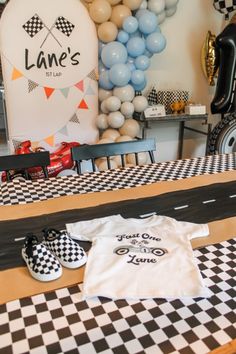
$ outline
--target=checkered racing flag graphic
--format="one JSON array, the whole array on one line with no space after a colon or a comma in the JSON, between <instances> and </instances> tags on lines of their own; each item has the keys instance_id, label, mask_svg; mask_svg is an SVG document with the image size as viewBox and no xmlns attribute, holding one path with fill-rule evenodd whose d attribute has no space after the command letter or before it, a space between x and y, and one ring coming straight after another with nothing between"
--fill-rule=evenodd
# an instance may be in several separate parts
<instances>
[{"instance_id":1,"label":"checkered racing flag graphic","mask_svg":"<svg viewBox=\"0 0 236 354\"><path fill-rule=\"evenodd\" d=\"M35 15L31 18L22 26L27 33L32 38L40 31L44 28L44 25L42 21L38 15Z\"/></svg>"},{"instance_id":2,"label":"checkered racing flag graphic","mask_svg":"<svg viewBox=\"0 0 236 354\"><path fill-rule=\"evenodd\" d=\"M224 14L226 19L230 18L229 17L229 13L236 10L236 0L214 0L213 5L216 10Z\"/></svg>"},{"instance_id":3,"label":"checkered racing flag graphic","mask_svg":"<svg viewBox=\"0 0 236 354\"><path fill-rule=\"evenodd\" d=\"M64 17L62 16L61 16L57 18L55 25L56 28L64 34L69 37L71 34L75 26Z\"/></svg>"}]
</instances>

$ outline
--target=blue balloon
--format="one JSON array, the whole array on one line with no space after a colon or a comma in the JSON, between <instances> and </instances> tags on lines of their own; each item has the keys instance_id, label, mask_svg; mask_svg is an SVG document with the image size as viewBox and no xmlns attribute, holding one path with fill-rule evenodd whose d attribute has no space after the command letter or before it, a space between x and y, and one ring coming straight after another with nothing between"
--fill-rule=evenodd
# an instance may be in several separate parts
<instances>
[{"instance_id":1,"label":"blue balloon","mask_svg":"<svg viewBox=\"0 0 236 354\"><path fill-rule=\"evenodd\" d=\"M139 30L144 34L148 34L152 33L156 30L157 26L157 18L155 14L149 11L145 13L140 16L138 21L139 25Z\"/></svg>"},{"instance_id":2,"label":"blue balloon","mask_svg":"<svg viewBox=\"0 0 236 354\"><path fill-rule=\"evenodd\" d=\"M125 64L116 64L114 65L113 65L109 72L109 78L112 83L116 86L122 87L123 86L127 85L131 77L131 72L127 65Z\"/></svg>"},{"instance_id":3,"label":"blue balloon","mask_svg":"<svg viewBox=\"0 0 236 354\"><path fill-rule=\"evenodd\" d=\"M128 54L132 57L137 57L143 54L143 53L145 49L145 43L143 39L138 37L132 37L134 38L130 38L126 45L127 50Z\"/></svg>"},{"instance_id":4,"label":"blue balloon","mask_svg":"<svg viewBox=\"0 0 236 354\"><path fill-rule=\"evenodd\" d=\"M123 30L120 30L119 33L118 31L117 40L122 43L126 43L129 39L129 34Z\"/></svg>"},{"instance_id":5,"label":"blue balloon","mask_svg":"<svg viewBox=\"0 0 236 354\"><path fill-rule=\"evenodd\" d=\"M148 13L150 11L146 9L140 9L136 12L135 17L138 19L138 21L142 14L143 15L144 13Z\"/></svg>"},{"instance_id":6,"label":"blue balloon","mask_svg":"<svg viewBox=\"0 0 236 354\"><path fill-rule=\"evenodd\" d=\"M133 16L129 16L124 19L123 24L122 26L124 30L128 33L134 33L138 28L138 20Z\"/></svg>"},{"instance_id":7,"label":"blue balloon","mask_svg":"<svg viewBox=\"0 0 236 354\"><path fill-rule=\"evenodd\" d=\"M154 53L159 53L165 49L166 45L166 40L164 36L159 32L154 32L147 36L146 41L146 47L149 52Z\"/></svg>"},{"instance_id":8,"label":"blue balloon","mask_svg":"<svg viewBox=\"0 0 236 354\"><path fill-rule=\"evenodd\" d=\"M107 70L107 69L101 60L99 60L98 63L98 70L99 74L100 74L105 71Z\"/></svg>"},{"instance_id":9,"label":"blue balloon","mask_svg":"<svg viewBox=\"0 0 236 354\"><path fill-rule=\"evenodd\" d=\"M119 42L115 41L108 43L102 50L101 54L101 58L104 65L108 68L110 68L115 64L125 63L127 59L127 51L125 46Z\"/></svg>"},{"instance_id":10,"label":"blue balloon","mask_svg":"<svg viewBox=\"0 0 236 354\"><path fill-rule=\"evenodd\" d=\"M146 56L146 55L142 55L136 58L134 63L137 69L142 70L144 71L148 69L150 65L150 61L149 57Z\"/></svg>"},{"instance_id":11,"label":"blue balloon","mask_svg":"<svg viewBox=\"0 0 236 354\"><path fill-rule=\"evenodd\" d=\"M126 64L130 70L131 72L135 70L136 70L136 65L135 67L134 63L129 62L131 63L127 62Z\"/></svg>"},{"instance_id":12,"label":"blue balloon","mask_svg":"<svg viewBox=\"0 0 236 354\"><path fill-rule=\"evenodd\" d=\"M98 56L100 59L102 50L104 48L106 44L100 41L98 41Z\"/></svg>"},{"instance_id":13,"label":"blue balloon","mask_svg":"<svg viewBox=\"0 0 236 354\"><path fill-rule=\"evenodd\" d=\"M135 91L141 91L145 89L143 88L145 88L147 84L146 77L144 81L142 84L138 85L132 84L131 82L131 84L133 87Z\"/></svg>"},{"instance_id":14,"label":"blue balloon","mask_svg":"<svg viewBox=\"0 0 236 354\"><path fill-rule=\"evenodd\" d=\"M136 31L130 34L130 38L137 37L143 38L142 37L142 33L138 30L136 30Z\"/></svg>"},{"instance_id":15,"label":"blue balloon","mask_svg":"<svg viewBox=\"0 0 236 354\"><path fill-rule=\"evenodd\" d=\"M151 58L153 55L153 53L149 52L146 48L143 54L144 55L148 57L149 58Z\"/></svg>"},{"instance_id":16,"label":"blue balloon","mask_svg":"<svg viewBox=\"0 0 236 354\"><path fill-rule=\"evenodd\" d=\"M114 85L110 80L109 77L109 72L108 70L103 72L99 75L99 87L100 87L106 90L109 90L113 89Z\"/></svg>"},{"instance_id":17,"label":"blue balloon","mask_svg":"<svg viewBox=\"0 0 236 354\"><path fill-rule=\"evenodd\" d=\"M143 71L141 70L136 70L131 73L131 82L133 86L133 84L136 85L140 85L144 83L145 81L145 75Z\"/></svg>"}]
</instances>

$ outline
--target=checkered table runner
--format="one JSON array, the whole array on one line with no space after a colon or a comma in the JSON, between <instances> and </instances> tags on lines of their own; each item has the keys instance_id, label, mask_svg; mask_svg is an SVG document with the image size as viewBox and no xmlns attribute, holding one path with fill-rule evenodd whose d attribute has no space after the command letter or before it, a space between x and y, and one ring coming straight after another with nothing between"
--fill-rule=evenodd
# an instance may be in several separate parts
<instances>
[{"instance_id":1,"label":"checkered table runner","mask_svg":"<svg viewBox=\"0 0 236 354\"><path fill-rule=\"evenodd\" d=\"M161 353L168 354L172 353L189 354L204 354L236 338L236 316L235 312L236 278L236 238L193 251L206 285L211 291L212 295L209 299L202 298L170 301L160 300L126 301L126 300L113 301L103 298L86 301L80 299L81 286L76 286L11 302L0 306L0 354L17 353L45 353L92 354L96 353L111 354L157 354Z\"/></svg>"},{"instance_id":2,"label":"checkered table runner","mask_svg":"<svg viewBox=\"0 0 236 354\"><path fill-rule=\"evenodd\" d=\"M205 174L213 174L236 169L236 153L231 154L217 155L159 163L148 165L138 166L122 169L118 169L81 175L76 175L33 181L24 181L14 180L13 182L3 183L0 187L0 205L21 204L29 203L68 195L90 193L94 192L107 191L134 187L151 184L160 181L182 179Z\"/></svg>"}]
</instances>

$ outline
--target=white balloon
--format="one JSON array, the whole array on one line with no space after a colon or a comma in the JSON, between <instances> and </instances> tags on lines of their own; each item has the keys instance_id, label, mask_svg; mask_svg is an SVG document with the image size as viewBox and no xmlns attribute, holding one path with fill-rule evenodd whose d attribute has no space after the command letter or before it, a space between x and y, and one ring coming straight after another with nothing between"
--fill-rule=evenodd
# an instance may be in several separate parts
<instances>
[{"instance_id":1,"label":"white balloon","mask_svg":"<svg viewBox=\"0 0 236 354\"><path fill-rule=\"evenodd\" d=\"M102 134L101 138L103 139L105 138L111 140L113 143L120 135L119 131L115 129L108 129L106 130L102 133Z\"/></svg>"},{"instance_id":2,"label":"white balloon","mask_svg":"<svg viewBox=\"0 0 236 354\"><path fill-rule=\"evenodd\" d=\"M165 8L168 9L173 7L177 7L176 6L179 0L165 0Z\"/></svg>"},{"instance_id":3,"label":"white balloon","mask_svg":"<svg viewBox=\"0 0 236 354\"><path fill-rule=\"evenodd\" d=\"M113 95L119 98L121 102L129 101L130 102L132 101L135 95L135 93L134 88L130 85L128 83L128 85L121 87L115 87L113 90Z\"/></svg>"},{"instance_id":4,"label":"white balloon","mask_svg":"<svg viewBox=\"0 0 236 354\"><path fill-rule=\"evenodd\" d=\"M147 0L143 0L139 8L140 9L147 9L147 5L148 6Z\"/></svg>"},{"instance_id":5,"label":"white balloon","mask_svg":"<svg viewBox=\"0 0 236 354\"><path fill-rule=\"evenodd\" d=\"M111 96L105 100L105 104L107 109L111 112L114 112L119 110L121 105L121 102L119 98L115 96Z\"/></svg>"},{"instance_id":6,"label":"white balloon","mask_svg":"<svg viewBox=\"0 0 236 354\"><path fill-rule=\"evenodd\" d=\"M103 171L108 169L107 161L106 160L102 161L101 163L99 163L98 167L99 171ZM112 159L110 159L110 161L111 169L115 169L119 167L118 166L116 162Z\"/></svg>"},{"instance_id":7,"label":"white balloon","mask_svg":"<svg viewBox=\"0 0 236 354\"><path fill-rule=\"evenodd\" d=\"M177 6L170 8L165 10L166 17L169 17L174 15L177 10Z\"/></svg>"},{"instance_id":8,"label":"white balloon","mask_svg":"<svg viewBox=\"0 0 236 354\"><path fill-rule=\"evenodd\" d=\"M126 117L132 117L132 116L134 112L134 107L133 103L129 102L124 102L121 104L121 108L120 109L122 114Z\"/></svg>"},{"instance_id":9,"label":"white balloon","mask_svg":"<svg viewBox=\"0 0 236 354\"><path fill-rule=\"evenodd\" d=\"M125 121L123 125L119 130L120 134L123 135L127 135L133 138L137 137L139 135L140 129L139 123L135 120L131 118L130 118L126 120Z\"/></svg>"},{"instance_id":10,"label":"white balloon","mask_svg":"<svg viewBox=\"0 0 236 354\"><path fill-rule=\"evenodd\" d=\"M139 153L138 154L138 164L141 165L145 165L143 164L147 163L148 157L146 152L141 152ZM131 164L136 164L135 155L136 154L128 154L127 157L127 162Z\"/></svg>"},{"instance_id":11,"label":"white balloon","mask_svg":"<svg viewBox=\"0 0 236 354\"><path fill-rule=\"evenodd\" d=\"M133 99L132 104L133 102L135 112L143 112L148 106L148 102L146 97L142 96L137 96Z\"/></svg>"},{"instance_id":12,"label":"white balloon","mask_svg":"<svg viewBox=\"0 0 236 354\"><path fill-rule=\"evenodd\" d=\"M113 112L109 113L107 120L110 127L113 128L119 128L123 125L125 120L124 115L119 111L115 111L117 112Z\"/></svg>"},{"instance_id":13,"label":"white balloon","mask_svg":"<svg viewBox=\"0 0 236 354\"><path fill-rule=\"evenodd\" d=\"M98 91L98 95L99 101L103 102L101 101L103 101L109 97L112 96L112 90L106 90L101 88L100 87Z\"/></svg>"},{"instance_id":14,"label":"white balloon","mask_svg":"<svg viewBox=\"0 0 236 354\"><path fill-rule=\"evenodd\" d=\"M163 11L157 15L157 22L159 26L161 24L165 21L166 17L166 13L167 12Z\"/></svg>"},{"instance_id":15,"label":"white balloon","mask_svg":"<svg viewBox=\"0 0 236 354\"><path fill-rule=\"evenodd\" d=\"M57 177L69 176L73 175L77 175L77 172L74 170L70 169L67 169L63 170L57 174Z\"/></svg>"},{"instance_id":16,"label":"white balloon","mask_svg":"<svg viewBox=\"0 0 236 354\"><path fill-rule=\"evenodd\" d=\"M109 111L106 106L106 100L105 100L103 101L102 101L100 106L101 112L105 113L106 114L110 113L109 112Z\"/></svg>"},{"instance_id":17,"label":"white balloon","mask_svg":"<svg viewBox=\"0 0 236 354\"><path fill-rule=\"evenodd\" d=\"M156 15L162 12L163 10L164 12L165 6L165 0L149 0L148 3L148 9L156 14Z\"/></svg>"},{"instance_id":18,"label":"white balloon","mask_svg":"<svg viewBox=\"0 0 236 354\"><path fill-rule=\"evenodd\" d=\"M107 118L109 117L105 114L99 114L96 120L96 124L99 129L107 129L108 127L108 123Z\"/></svg>"}]
</instances>

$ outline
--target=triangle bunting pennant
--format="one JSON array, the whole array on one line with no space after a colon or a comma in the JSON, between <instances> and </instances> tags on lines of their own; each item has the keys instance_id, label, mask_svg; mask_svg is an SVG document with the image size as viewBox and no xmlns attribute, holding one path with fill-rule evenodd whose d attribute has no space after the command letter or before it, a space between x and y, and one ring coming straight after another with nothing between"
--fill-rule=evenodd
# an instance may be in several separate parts
<instances>
[{"instance_id":1,"label":"triangle bunting pennant","mask_svg":"<svg viewBox=\"0 0 236 354\"><path fill-rule=\"evenodd\" d=\"M28 80L28 93L32 92L35 88L39 86L38 84L30 80Z\"/></svg>"},{"instance_id":2,"label":"triangle bunting pennant","mask_svg":"<svg viewBox=\"0 0 236 354\"><path fill-rule=\"evenodd\" d=\"M76 84L75 83L75 87L77 87L80 91L84 92L84 81L82 80Z\"/></svg>"},{"instance_id":3,"label":"triangle bunting pennant","mask_svg":"<svg viewBox=\"0 0 236 354\"><path fill-rule=\"evenodd\" d=\"M12 75L12 80L15 80L23 76L23 75L20 71L15 68L13 68Z\"/></svg>"},{"instance_id":4,"label":"triangle bunting pennant","mask_svg":"<svg viewBox=\"0 0 236 354\"><path fill-rule=\"evenodd\" d=\"M68 136L68 132L66 124L65 126L60 129L59 132L59 133L63 135Z\"/></svg>"},{"instance_id":5,"label":"triangle bunting pennant","mask_svg":"<svg viewBox=\"0 0 236 354\"><path fill-rule=\"evenodd\" d=\"M69 93L69 89L71 89L67 87L67 88L60 89L61 92L65 98L67 98Z\"/></svg>"},{"instance_id":6,"label":"triangle bunting pennant","mask_svg":"<svg viewBox=\"0 0 236 354\"><path fill-rule=\"evenodd\" d=\"M95 81L97 81L97 74L94 68L88 75L89 78Z\"/></svg>"},{"instance_id":7,"label":"triangle bunting pennant","mask_svg":"<svg viewBox=\"0 0 236 354\"><path fill-rule=\"evenodd\" d=\"M44 87L44 90L47 98L49 98L51 96L55 89L53 88L48 87Z\"/></svg>"},{"instance_id":8,"label":"triangle bunting pennant","mask_svg":"<svg viewBox=\"0 0 236 354\"><path fill-rule=\"evenodd\" d=\"M79 109L88 109L88 106L84 99L82 99L78 106Z\"/></svg>"},{"instance_id":9,"label":"triangle bunting pennant","mask_svg":"<svg viewBox=\"0 0 236 354\"><path fill-rule=\"evenodd\" d=\"M80 124L79 118L77 117L76 112L70 119L69 121L75 123L79 123Z\"/></svg>"},{"instance_id":10,"label":"triangle bunting pennant","mask_svg":"<svg viewBox=\"0 0 236 354\"><path fill-rule=\"evenodd\" d=\"M95 93L91 86L89 85L88 89L86 91L86 95L95 95Z\"/></svg>"},{"instance_id":11,"label":"triangle bunting pennant","mask_svg":"<svg viewBox=\"0 0 236 354\"><path fill-rule=\"evenodd\" d=\"M44 143L45 141L48 145L53 146L54 144L54 135L53 135L51 136L50 136L44 139Z\"/></svg>"}]
</instances>

